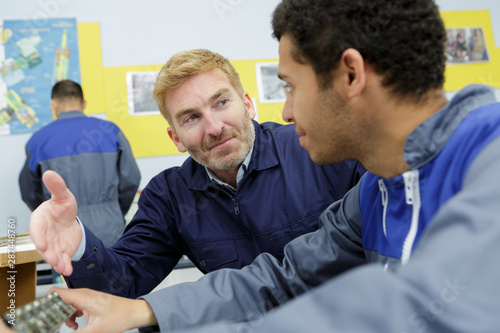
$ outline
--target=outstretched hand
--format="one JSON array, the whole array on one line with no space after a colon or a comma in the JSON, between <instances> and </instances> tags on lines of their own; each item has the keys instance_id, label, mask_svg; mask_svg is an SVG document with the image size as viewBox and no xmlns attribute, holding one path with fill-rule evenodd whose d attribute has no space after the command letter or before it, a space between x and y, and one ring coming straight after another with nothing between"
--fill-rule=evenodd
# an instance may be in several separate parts
<instances>
[{"instance_id":1,"label":"outstretched hand","mask_svg":"<svg viewBox=\"0 0 500 333\"><path fill-rule=\"evenodd\" d=\"M77 250L82 238L82 231L76 218L77 210L77 204L75 198L66 186L64 180L56 172L48 170L44 173L42 179L45 185L52 195L51 199L44 202L36 209L32 213L30 218L29 233L38 251L47 262L57 271L67 276L71 275L73 270L71 262L71 258Z\"/></svg>"}]
</instances>

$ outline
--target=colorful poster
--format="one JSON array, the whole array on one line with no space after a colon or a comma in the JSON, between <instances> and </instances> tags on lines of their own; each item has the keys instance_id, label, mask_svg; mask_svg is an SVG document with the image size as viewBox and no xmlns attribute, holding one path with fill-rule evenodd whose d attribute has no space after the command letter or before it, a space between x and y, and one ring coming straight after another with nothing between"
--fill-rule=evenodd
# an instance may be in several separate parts
<instances>
[{"instance_id":1,"label":"colorful poster","mask_svg":"<svg viewBox=\"0 0 500 333\"><path fill-rule=\"evenodd\" d=\"M447 65L470 63L489 62L490 58L482 27L469 27L465 28L457 28L447 29L447 36L448 36L446 52L447 60Z\"/></svg>"},{"instance_id":2,"label":"colorful poster","mask_svg":"<svg viewBox=\"0 0 500 333\"><path fill-rule=\"evenodd\" d=\"M80 83L80 66L78 46L77 24L76 19L56 18L41 20L0 20L0 135L34 132L52 121L52 114L50 108L52 86L59 81L67 79Z\"/></svg>"}]
</instances>

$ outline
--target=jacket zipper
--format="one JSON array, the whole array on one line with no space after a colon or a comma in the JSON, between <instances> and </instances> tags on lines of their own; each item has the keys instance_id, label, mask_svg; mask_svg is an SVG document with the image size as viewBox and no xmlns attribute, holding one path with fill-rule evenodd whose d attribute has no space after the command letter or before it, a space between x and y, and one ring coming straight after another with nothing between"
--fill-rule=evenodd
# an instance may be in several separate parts
<instances>
[{"instance_id":1,"label":"jacket zipper","mask_svg":"<svg viewBox=\"0 0 500 333\"><path fill-rule=\"evenodd\" d=\"M405 190L406 202L408 205L412 205L412 216L410 228L406 238L403 245L402 254L401 259L402 265L405 265L409 260L417 233L418 227L419 214L421 205L419 186L419 174L418 170L411 170L403 173L403 177L405 185Z\"/></svg>"},{"instance_id":2,"label":"jacket zipper","mask_svg":"<svg viewBox=\"0 0 500 333\"><path fill-rule=\"evenodd\" d=\"M239 203L236 197L236 195L233 196L235 197L232 197L234 204L234 211L236 215L238 215L240 214ZM237 192L239 188L240 188L244 181L248 176L249 174L247 169L247 171L242 178L237 186ZM245 221L242 222L246 225Z\"/></svg>"},{"instance_id":3,"label":"jacket zipper","mask_svg":"<svg viewBox=\"0 0 500 333\"><path fill-rule=\"evenodd\" d=\"M234 204L234 211L235 215L240 215L241 212L239 208L239 203L236 197L236 193L234 194L228 192L224 187L219 184L218 184L215 182L213 182L215 186L228 195L232 200ZM242 185L244 180L248 177L248 173L246 173L242 178L239 183L238 186L238 188ZM243 223L246 227L246 224L243 220Z\"/></svg>"},{"instance_id":4,"label":"jacket zipper","mask_svg":"<svg viewBox=\"0 0 500 333\"><path fill-rule=\"evenodd\" d=\"M229 193L224 189L222 189L225 193L229 195L232 200L234 204L234 211L235 215L240 215L241 211L239 207L239 202L236 195L238 190L242 185L244 181L248 178L249 174L248 169L247 171L238 184L237 189L235 194L233 195ZM258 253L262 252L258 242L255 236L250 230L242 216L240 216L240 220L241 220L243 225L251 236L254 242L256 247L256 251L258 251Z\"/></svg>"},{"instance_id":5,"label":"jacket zipper","mask_svg":"<svg viewBox=\"0 0 500 333\"><path fill-rule=\"evenodd\" d=\"M239 204L237 200L236 199L236 198L233 199L234 205L234 213L237 215L241 214L240 213Z\"/></svg>"},{"instance_id":6,"label":"jacket zipper","mask_svg":"<svg viewBox=\"0 0 500 333\"><path fill-rule=\"evenodd\" d=\"M386 222L386 218L388 202L388 192L384 182L383 183L383 179L379 179L378 184L379 184L379 188L381 192L382 196L381 196L383 208L383 229L384 235L387 239Z\"/></svg>"}]
</instances>

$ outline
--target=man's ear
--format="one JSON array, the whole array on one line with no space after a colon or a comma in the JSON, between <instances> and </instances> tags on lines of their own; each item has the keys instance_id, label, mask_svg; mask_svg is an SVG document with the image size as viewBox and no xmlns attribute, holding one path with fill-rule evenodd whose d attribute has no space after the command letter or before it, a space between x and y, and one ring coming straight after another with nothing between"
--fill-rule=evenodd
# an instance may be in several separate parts
<instances>
[{"instance_id":1,"label":"man's ear","mask_svg":"<svg viewBox=\"0 0 500 333\"><path fill-rule=\"evenodd\" d=\"M255 108L251 99L248 93L246 92L245 92L243 97L243 101L246 107L250 117L250 119L254 119L256 115L256 113Z\"/></svg>"},{"instance_id":2,"label":"man's ear","mask_svg":"<svg viewBox=\"0 0 500 333\"><path fill-rule=\"evenodd\" d=\"M344 51L340 59L339 68L335 70L336 82L337 84L340 77L341 88L344 93L346 98L353 98L359 96L363 91L366 85L366 74L364 58L357 50L350 48ZM339 86L335 84L336 88Z\"/></svg>"},{"instance_id":3,"label":"man's ear","mask_svg":"<svg viewBox=\"0 0 500 333\"><path fill-rule=\"evenodd\" d=\"M82 111L86 108L87 102L84 100L82 104Z\"/></svg>"},{"instance_id":4,"label":"man's ear","mask_svg":"<svg viewBox=\"0 0 500 333\"><path fill-rule=\"evenodd\" d=\"M184 146L175 132L171 127L168 127L167 130L168 135L176 146L178 150L178 151L182 153L187 152L187 150Z\"/></svg>"},{"instance_id":5,"label":"man's ear","mask_svg":"<svg viewBox=\"0 0 500 333\"><path fill-rule=\"evenodd\" d=\"M52 115L52 120L56 120L57 118L57 114L58 102L53 99L52 98L50 105L50 107Z\"/></svg>"}]
</instances>

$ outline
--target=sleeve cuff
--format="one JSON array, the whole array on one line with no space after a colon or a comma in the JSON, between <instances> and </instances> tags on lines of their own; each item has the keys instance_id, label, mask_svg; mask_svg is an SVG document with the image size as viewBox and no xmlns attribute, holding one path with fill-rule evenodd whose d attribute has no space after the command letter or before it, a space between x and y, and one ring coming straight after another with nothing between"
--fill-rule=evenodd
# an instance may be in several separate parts
<instances>
[{"instance_id":1,"label":"sleeve cuff","mask_svg":"<svg viewBox=\"0 0 500 333\"><path fill-rule=\"evenodd\" d=\"M80 226L82 231L82 238L78 249L75 253L71 259L71 261L79 261L83 256L85 251L86 241L85 229L82 224L78 217L76 217L76 219Z\"/></svg>"}]
</instances>

